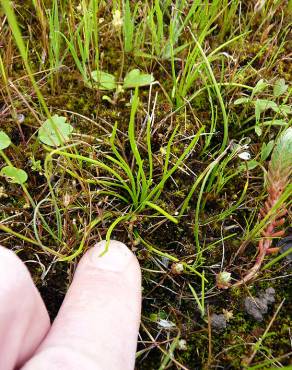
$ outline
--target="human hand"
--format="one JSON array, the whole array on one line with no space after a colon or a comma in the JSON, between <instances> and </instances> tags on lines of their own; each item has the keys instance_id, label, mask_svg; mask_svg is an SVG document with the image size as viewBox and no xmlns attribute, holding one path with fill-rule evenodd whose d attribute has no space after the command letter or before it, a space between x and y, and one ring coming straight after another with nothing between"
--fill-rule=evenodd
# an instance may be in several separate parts
<instances>
[{"instance_id":1,"label":"human hand","mask_svg":"<svg viewBox=\"0 0 292 370\"><path fill-rule=\"evenodd\" d=\"M87 370L129 370L134 368L136 345L140 319L141 301L141 277L140 268L136 258L124 244L116 241L111 241L108 252L104 256L99 257L105 246L104 240L84 254L78 265L72 283L56 318L51 326L47 311L41 297L34 284L26 267L14 253L0 246L0 370L20 369L25 370L78 370L82 369Z\"/></svg>"}]
</instances>

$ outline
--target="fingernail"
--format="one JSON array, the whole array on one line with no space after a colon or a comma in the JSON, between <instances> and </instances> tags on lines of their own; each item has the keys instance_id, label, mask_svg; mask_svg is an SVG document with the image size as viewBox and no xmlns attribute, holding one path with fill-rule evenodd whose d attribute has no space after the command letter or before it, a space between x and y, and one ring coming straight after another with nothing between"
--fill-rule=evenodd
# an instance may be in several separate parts
<instances>
[{"instance_id":1,"label":"fingernail","mask_svg":"<svg viewBox=\"0 0 292 370\"><path fill-rule=\"evenodd\" d=\"M110 241L107 251L106 250L106 241L101 241L94 246L89 252L91 254L90 257L91 262L93 262L94 266L100 269L115 272L123 271L127 266L133 257L132 253L125 244L117 241Z\"/></svg>"}]
</instances>

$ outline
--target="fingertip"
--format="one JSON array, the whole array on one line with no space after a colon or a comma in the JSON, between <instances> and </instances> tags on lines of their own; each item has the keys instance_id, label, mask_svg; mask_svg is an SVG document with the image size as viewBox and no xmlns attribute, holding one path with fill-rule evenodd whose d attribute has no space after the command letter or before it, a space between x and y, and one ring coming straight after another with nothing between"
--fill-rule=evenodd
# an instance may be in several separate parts
<instances>
[{"instance_id":1,"label":"fingertip","mask_svg":"<svg viewBox=\"0 0 292 370\"><path fill-rule=\"evenodd\" d=\"M140 267L138 261L136 257L124 243L114 240L110 240L108 244L105 240L104 240L95 244L94 247L87 251L84 255L79 263L79 267L85 264L96 269L112 272L121 272L125 270L131 266L132 269L140 271Z\"/></svg>"},{"instance_id":2,"label":"fingertip","mask_svg":"<svg viewBox=\"0 0 292 370\"><path fill-rule=\"evenodd\" d=\"M77 359L86 357L95 364L87 367L88 370L100 368L110 370L129 370L134 368L135 356L141 309L141 271L137 259L125 244L111 240L106 250L106 241L101 241L85 253L78 265L73 280L58 314L48 335L38 351L36 358L31 360L27 369L36 369L40 360L51 364L59 356L55 350L60 347L76 353ZM68 368L73 368L76 361L69 357L66 361Z\"/></svg>"}]
</instances>

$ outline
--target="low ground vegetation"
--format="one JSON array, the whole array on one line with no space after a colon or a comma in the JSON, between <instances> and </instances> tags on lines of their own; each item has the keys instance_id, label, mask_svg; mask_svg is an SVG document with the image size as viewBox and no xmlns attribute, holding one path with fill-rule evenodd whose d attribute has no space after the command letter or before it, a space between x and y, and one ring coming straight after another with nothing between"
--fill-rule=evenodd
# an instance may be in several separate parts
<instances>
[{"instance_id":1,"label":"low ground vegetation","mask_svg":"<svg viewBox=\"0 0 292 370\"><path fill-rule=\"evenodd\" d=\"M1 1L0 52L1 87L0 109L0 243L16 252L27 264L53 318L56 314L80 256L97 241L111 238L123 241L137 254L143 272L143 313L137 355L137 369L257 369L282 368L291 364L291 349L289 277L291 273L291 170L292 164L291 91L291 1L195 1L63 0Z\"/></svg>"}]
</instances>

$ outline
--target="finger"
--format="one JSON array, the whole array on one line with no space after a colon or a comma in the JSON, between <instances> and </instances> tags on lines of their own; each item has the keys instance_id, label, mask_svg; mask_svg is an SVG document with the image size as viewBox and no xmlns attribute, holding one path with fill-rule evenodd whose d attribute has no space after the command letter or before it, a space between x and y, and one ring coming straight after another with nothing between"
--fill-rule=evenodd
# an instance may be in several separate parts
<instances>
[{"instance_id":1,"label":"finger","mask_svg":"<svg viewBox=\"0 0 292 370\"><path fill-rule=\"evenodd\" d=\"M140 319L141 301L141 274L139 265L136 258L124 244L116 241L111 241L107 253L101 257L101 253L105 247L105 242L99 243L84 255L78 265L72 284L69 289L58 315L48 335L37 352L36 356L27 363L22 370L53 369L72 370L76 369L129 370L134 368L136 346Z\"/></svg>"},{"instance_id":2,"label":"finger","mask_svg":"<svg viewBox=\"0 0 292 370\"><path fill-rule=\"evenodd\" d=\"M48 314L40 295L35 286L27 269L20 259L12 252L0 246L0 369L10 370L21 365L30 358L46 334L50 326L50 322Z\"/></svg>"}]
</instances>

